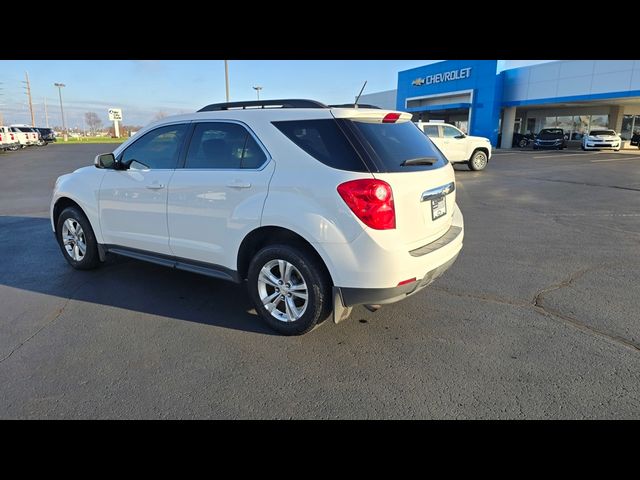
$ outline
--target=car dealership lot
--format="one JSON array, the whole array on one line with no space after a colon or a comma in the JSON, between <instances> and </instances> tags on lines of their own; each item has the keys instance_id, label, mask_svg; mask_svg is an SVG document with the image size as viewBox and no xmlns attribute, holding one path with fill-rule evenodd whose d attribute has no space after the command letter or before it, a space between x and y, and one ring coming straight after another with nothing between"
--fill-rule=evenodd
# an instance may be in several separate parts
<instances>
[{"instance_id":1,"label":"car dealership lot","mask_svg":"<svg viewBox=\"0 0 640 480\"><path fill-rule=\"evenodd\" d=\"M111 145L67 145L0 154L0 385L0 418L640 418L640 175L640 152L497 151L484 172L474 172L457 165L458 202L466 218L465 246L455 265L424 292L372 314L359 306L349 320L336 326L329 323L302 337L281 337L266 328L254 313L243 287L128 259L114 258L97 271L75 272L65 262L54 239L47 216L51 190L58 175L91 162L95 154L112 149Z\"/></svg>"}]
</instances>

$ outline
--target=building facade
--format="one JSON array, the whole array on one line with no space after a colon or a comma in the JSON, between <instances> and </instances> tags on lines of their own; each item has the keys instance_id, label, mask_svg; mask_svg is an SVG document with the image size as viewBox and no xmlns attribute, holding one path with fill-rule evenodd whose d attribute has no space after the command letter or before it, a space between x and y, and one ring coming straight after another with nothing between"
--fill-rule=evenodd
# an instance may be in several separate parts
<instances>
[{"instance_id":1,"label":"building facade","mask_svg":"<svg viewBox=\"0 0 640 480\"><path fill-rule=\"evenodd\" d=\"M564 128L567 139L578 142L591 128L610 128L616 130L626 142L636 133L640 132L640 60L593 60L557 61L497 72L497 60L449 60L399 72L395 109L411 112L415 121L443 121L454 124L471 135L488 137L494 146L510 148L514 133L526 134L539 132L541 128L552 127ZM393 91L362 95L360 102L389 109Z\"/></svg>"}]
</instances>

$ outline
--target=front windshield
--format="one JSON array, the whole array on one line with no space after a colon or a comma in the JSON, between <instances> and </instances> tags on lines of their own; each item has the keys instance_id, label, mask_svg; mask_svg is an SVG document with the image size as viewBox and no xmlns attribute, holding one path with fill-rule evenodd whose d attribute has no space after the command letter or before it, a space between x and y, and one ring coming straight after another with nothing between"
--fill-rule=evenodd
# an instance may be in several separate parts
<instances>
[{"instance_id":1,"label":"front windshield","mask_svg":"<svg viewBox=\"0 0 640 480\"><path fill-rule=\"evenodd\" d=\"M595 131L591 131L590 134L592 136L614 136L616 135L615 131L611 130L593 130Z\"/></svg>"}]
</instances>

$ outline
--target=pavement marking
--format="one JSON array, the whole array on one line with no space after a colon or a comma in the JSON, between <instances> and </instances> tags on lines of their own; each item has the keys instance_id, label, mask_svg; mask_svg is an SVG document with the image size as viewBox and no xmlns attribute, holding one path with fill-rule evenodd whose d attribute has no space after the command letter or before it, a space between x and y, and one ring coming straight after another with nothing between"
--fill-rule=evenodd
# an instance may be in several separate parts
<instances>
[{"instance_id":1,"label":"pavement marking","mask_svg":"<svg viewBox=\"0 0 640 480\"><path fill-rule=\"evenodd\" d=\"M640 156L631 156L633 157L619 158L614 158L595 160L591 160L591 163L605 162L609 162L625 160L635 160L640 159Z\"/></svg>"},{"instance_id":2,"label":"pavement marking","mask_svg":"<svg viewBox=\"0 0 640 480\"><path fill-rule=\"evenodd\" d=\"M568 154L549 154L543 155L533 156L533 158L543 158L556 157L577 156L591 155L591 153L572 153Z\"/></svg>"}]
</instances>

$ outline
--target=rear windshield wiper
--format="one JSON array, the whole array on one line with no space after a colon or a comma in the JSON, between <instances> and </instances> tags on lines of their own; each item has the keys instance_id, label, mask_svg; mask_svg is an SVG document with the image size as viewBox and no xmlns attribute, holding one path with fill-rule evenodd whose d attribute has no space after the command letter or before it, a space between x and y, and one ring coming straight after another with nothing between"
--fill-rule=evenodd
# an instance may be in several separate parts
<instances>
[{"instance_id":1,"label":"rear windshield wiper","mask_svg":"<svg viewBox=\"0 0 640 480\"><path fill-rule=\"evenodd\" d=\"M403 166L408 166L429 165L433 165L437 160L437 158L433 157L418 157L420 158L415 158L406 160L400 165Z\"/></svg>"}]
</instances>

